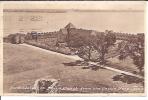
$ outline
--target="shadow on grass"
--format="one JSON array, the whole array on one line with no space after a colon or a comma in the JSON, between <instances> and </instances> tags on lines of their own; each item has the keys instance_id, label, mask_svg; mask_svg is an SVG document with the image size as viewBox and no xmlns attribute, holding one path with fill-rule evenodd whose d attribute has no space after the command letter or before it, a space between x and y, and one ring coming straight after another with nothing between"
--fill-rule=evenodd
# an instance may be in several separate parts
<instances>
[{"instance_id":1,"label":"shadow on grass","mask_svg":"<svg viewBox=\"0 0 148 100\"><path fill-rule=\"evenodd\" d=\"M88 62L84 61L76 60L75 62L63 63L65 66L88 66L90 64Z\"/></svg>"},{"instance_id":2,"label":"shadow on grass","mask_svg":"<svg viewBox=\"0 0 148 100\"><path fill-rule=\"evenodd\" d=\"M142 83L140 84L144 85L144 80L136 77L124 74L120 74L122 75L117 75L112 78L114 82L115 81L121 81L128 84L137 83Z\"/></svg>"},{"instance_id":3,"label":"shadow on grass","mask_svg":"<svg viewBox=\"0 0 148 100\"><path fill-rule=\"evenodd\" d=\"M101 69L105 69L100 66L91 64L90 65L87 61L83 61L77 60L75 62L63 63L65 66L83 66L82 69L90 69L95 71Z\"/></svg>"}]
</instances>

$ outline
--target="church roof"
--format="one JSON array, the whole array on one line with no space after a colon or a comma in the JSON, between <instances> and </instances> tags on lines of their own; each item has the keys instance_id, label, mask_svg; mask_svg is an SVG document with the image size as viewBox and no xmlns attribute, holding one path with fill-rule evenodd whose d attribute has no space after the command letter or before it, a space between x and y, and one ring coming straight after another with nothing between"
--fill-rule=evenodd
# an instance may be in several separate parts
<instances>
[{"instance_id":1,"label":"church roof","mask_svg":"<svg viewBox=\"0 0 148 100\"><path fill-rule=\"evenodd\" d=\"M66 29L71 28L75 28L75 26L71 23L67 24L65 27Z\"/></svg>"}]
</instances>

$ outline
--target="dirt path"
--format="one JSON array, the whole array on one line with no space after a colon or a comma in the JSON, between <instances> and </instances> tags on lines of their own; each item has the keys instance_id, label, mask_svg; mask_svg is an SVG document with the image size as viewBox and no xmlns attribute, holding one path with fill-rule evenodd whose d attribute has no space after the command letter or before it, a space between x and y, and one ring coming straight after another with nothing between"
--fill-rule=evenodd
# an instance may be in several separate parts
<instances>
[{"instance_id":1,"label":"dirt path","mask_svg":"<svg viewBox=\"0 0 148 100\"><path fill-rule=\"evenodd\" d=\"M38 47L32 46L27 44L20 44L24 46L31 47L32 48L44 51L51 54L55 54L55 55L63 56L64 57L70 58L75 60L82 60L83 59L75 55L74 57L73 55L64 55L65 54L57 53L57 52L53 52L53 51L46 50ZM111 70L119 73L123 73L123 74L130 75L130 76L133 76L138 78L141 78L144 79L144 77L142 76L131 73L130 72L122 71L123 70L115 69L115 68L111 68L111 67L105 65L105 66L101 66L101 67L108 69L108 70ZM94 63L94 62L89 62L91 64L97 65L97 63ZM100 65L99 65L100 66Z\"/></svg>"},{"instance_id":2,"label":"dirt path","mask_svg":"<svg viewBox=\"0 0 148 100\"><path fill-rule=\"evenodd\" d=\"M59 53L52 51L44 49L34 46L26 44L19 44L21 45L32 48L46 52L50 54L58 55L64 57L76 60L82 60L82 58L78 57L80 56L74 55L67 55Z\"/></svg>"}]
</instances>

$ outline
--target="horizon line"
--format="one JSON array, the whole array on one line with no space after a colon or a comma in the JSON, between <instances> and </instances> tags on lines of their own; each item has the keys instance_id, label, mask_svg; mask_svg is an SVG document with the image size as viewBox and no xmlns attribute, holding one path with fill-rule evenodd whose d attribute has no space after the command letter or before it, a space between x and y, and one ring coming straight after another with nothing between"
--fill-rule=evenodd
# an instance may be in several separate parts
<instances>
[{"instance_id":1,"label":"horizon line","mask_svg":"<svg viewBox=\"0 0 148 100\"><path fill-rule=\"evenodd\" d=\"M33 12L48 13L60 13L75 12L144 12L144 10L140 10L126 9L119 10L117 9L108 10L106 9L3 9L3 12Z\"/></svg>"}]
</instances>

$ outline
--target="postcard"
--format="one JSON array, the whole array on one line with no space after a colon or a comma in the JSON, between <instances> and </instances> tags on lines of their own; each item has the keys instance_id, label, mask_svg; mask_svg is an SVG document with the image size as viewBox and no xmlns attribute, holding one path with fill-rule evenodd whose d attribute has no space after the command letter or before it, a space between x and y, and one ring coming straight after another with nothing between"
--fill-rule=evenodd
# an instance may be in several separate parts
<instances>
[{"instance_id":1,"label":"postcard","mask_svg":"<svg viewBox=\"0 0 148 100\"><path fill-rule=\"evenodd\" d=\"M1 18L0 25L0 62L0 91L1 95L17 95L40 96L145 96L146 91L145 86L146 88L145 51L145 40L146 30L145 21L146 1L72 1L68 2L64 1L50 1L32 2L34 1L10 2L6 1L4 2L0 2L0 14Z\"/></svg>"}]
</instances>

